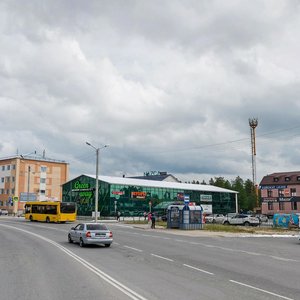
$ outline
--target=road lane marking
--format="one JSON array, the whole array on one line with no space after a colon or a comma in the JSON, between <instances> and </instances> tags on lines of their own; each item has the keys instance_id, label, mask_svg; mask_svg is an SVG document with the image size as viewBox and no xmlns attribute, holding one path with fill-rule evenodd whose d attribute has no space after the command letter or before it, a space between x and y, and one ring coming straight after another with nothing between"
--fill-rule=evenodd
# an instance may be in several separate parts
<instances>
[{"instance_id":1,"label":"road lane marking","mask_svg":"<svg viewBox=\"0 0 300 300\"><path fill-rule=\"evenodd\" d=\"M263 254L252 252L241 250L240 251L241 253L245 253L251 255L257 256L261 256Z\"/></svg>"},{"instance_id":2,"label":"road lane marking","mask_svg":"<svg viewBox=\"0 0 300 300\"><path fill-rule=\"evenodd\" d=\"M214 273L209 272L205 270L192 266L191 265L183 264L183 266L196 270L200 272L205 273L210 275L214 275Z\"/></svg>"},{"instance_id":3,"label":"road lane marking","mask_svg":"<svg viewBox=\"0 0 300 300\"><path fill-rule=\"evenodd\" d=\"M143 252L143 250L132 247L125 245L124 244L124 248L126 248L139 252Z\"/></svg>"},{"instance_id":4,"label":"road lane marking","mask_svg":"<svg viewBox=\"0 0 300 300\"><path fill-rule=\"evenodd\" d=\"M125 294L130 298L134 300L146 300L148 299L144 297L123 284L112 277L106 273L102 271L87 261L82 258L63 246L54 241L42 236L32 232L20 228L7 225L0 224L0 226L6 227L9 228L23 232L34 236L43 240L51 244L59 249L68 255L88 269L99 277Z\"/></svg>"},{"instance_id":5,"label":"road lane marking","mask_svg":"<svg viewBox=\"0 0 300 300\"><path fill-rule=\"evenodd\" d=\"M286 261L299 262L297 260L285 258L274 256L268 256L270 257L277 260Z\"/></svg>"},{"instance_id":6,"label":"road lane marking","mask_svg":"<svg viewBox=\"0 0 300 300\"><path fill-rule=\"evenodd\" d=\"M229 280L230 282L240 285L256 290L261 292L266 293L270 295L276 296L276 297L288 300L294 300L294 299L283 296L266 290L255 287L244 283L233 280Z\"/></svg>"},{"instance_id":7,"label":"road lane marking","mask_svg":"<svg viewBox=\"0 0 300 300\"><path fill-rule=\"evenodd\" d=\"M162 259L173 262L175 260L161 256L154 254L151 253L152 256Z\"/></svg>"}]
</instances>

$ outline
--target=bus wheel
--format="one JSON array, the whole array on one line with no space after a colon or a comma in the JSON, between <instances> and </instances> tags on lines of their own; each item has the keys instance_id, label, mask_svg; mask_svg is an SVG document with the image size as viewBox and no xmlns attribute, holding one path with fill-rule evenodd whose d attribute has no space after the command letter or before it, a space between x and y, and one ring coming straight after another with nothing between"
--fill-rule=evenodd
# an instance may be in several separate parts
<instances>
[{"instance_id":1,"label":"bus wheel","mask_svg":"<svg viewBox=\"0 0 300 300\"><path fill-rule=\"evenodd\" d=\"M50 222L50 218L48 217L46 217L46 222L49 223Z\"/></svg>"},{"instance_id":2,"label":"bus wheel","mask_svg":"<svg viewBox=\"0 0 300 300\"><path fill-rule=\"evenodd\" d=\"M31 222L32 220L33 222L33 218L31 214L29 218Z\"/></svg>"}]
</instances>

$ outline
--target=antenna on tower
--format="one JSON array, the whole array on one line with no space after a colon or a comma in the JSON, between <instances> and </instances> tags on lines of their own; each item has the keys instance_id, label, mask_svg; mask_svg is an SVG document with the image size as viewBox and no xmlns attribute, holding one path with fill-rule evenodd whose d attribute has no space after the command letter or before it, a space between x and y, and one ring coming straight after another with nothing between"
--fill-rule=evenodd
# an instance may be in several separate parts
<instances>
[{"instance_id":1,"label":"antenna on tower","mask_svg":"<svg viewBox=\"0 0 300 300\"><path fill-rule=\"evenodd\" d=\"M253 186L256 196L256 207L258 207L258 200L256 178L256 137L255 130L258 125L258 119L256 118L249 118L249 123L251 135L251 140L252 158L252 176Z\"/></svg>"}]
</instances>

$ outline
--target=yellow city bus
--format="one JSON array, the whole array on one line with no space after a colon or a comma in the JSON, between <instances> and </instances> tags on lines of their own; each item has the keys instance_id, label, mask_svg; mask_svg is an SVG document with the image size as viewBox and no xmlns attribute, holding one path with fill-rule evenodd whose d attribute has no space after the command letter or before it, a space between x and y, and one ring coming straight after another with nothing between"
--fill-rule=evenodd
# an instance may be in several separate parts
<instances>
[{"instance_id":1,"label":"yellow city bus","mask_svg":"<svg viewBox=\"0 0 300 300\"><path fill-rule=\"evenodd\" d=\"M30 201L25 204L25 218L31 221L52 222L61 223L68 222L72 222L76 221L76 204L72 202L47 201Z\"/></svg>"}]
</instances>

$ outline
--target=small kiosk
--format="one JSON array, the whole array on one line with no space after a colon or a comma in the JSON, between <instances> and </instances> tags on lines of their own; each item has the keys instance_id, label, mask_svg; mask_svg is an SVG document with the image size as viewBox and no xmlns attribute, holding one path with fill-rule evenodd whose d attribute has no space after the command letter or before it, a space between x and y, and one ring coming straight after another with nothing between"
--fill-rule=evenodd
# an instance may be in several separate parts
<instances>
[{"instance_id":1,"label":"small kiosk","mask_svg":"<svg viewBox=\"0 0 300 300\"><path fill-rule=\"evenodd\" d=\"M201 206L177 205L171 205L168 207L167 216L168 216L167 221L167 228L177 228L185 230L189 230L202 229L202 211L203 211Z\"/></svg>"}]
</instances>

